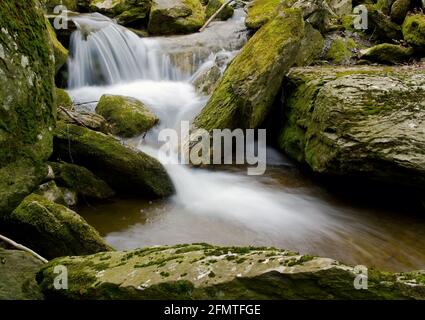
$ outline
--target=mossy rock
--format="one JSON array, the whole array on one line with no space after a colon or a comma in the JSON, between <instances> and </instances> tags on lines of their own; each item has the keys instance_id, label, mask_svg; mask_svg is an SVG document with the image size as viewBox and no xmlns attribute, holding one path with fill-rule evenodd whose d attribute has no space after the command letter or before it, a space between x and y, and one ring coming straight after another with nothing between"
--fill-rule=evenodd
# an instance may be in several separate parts
<instances>
[{"instance_id":1,"label":"mossy rock","mask_svg":"<svg viewBox=\"0 0 425 320\"><path fill-rule=\"evenodd\" d=\"M94 228L89 225L85 220L76 213L65 206L51 202L42 196L36 194L32 194L25 198L19 206L10 214L5 217L4 222L9 232L5 233L15 240L32 249L47 259L68 255L84 255L111 250L110 246L106 244Z\"/></svg>"},{"instance_id":2,"label":"mossy rock","mask_svg":"<svg viewBox=\"0 0 425 320\"><path fill-rule=\"evenodd\" d=\"M148 197L163 197L171 195L174 191L173 185L168 175L162 165L155 159L147 155L140 151L132 149L124 145L118 140L111 136L82 127L70 124L66 124L59 121L56 128L54 142L55 157L68 162L72 162L87 168L99 177L108 183L114 190L126 193Z\"/></svg>"},{"instance_id":3,"label":"mossy rock","mask_svg":"<svg viewBox=\"0 0 425 320\"><path fill-rule=\"evenodd\" d=\"M47 18L45 19L49 36L50 42L52 46L54 54L55 60L55 68L56 74L66 63L68 58L69 52L62 44L62 43L58 41L55 31Z\"/></svg>"},{"instance_id":4,"label":"mossy rock","mask_svg":"<svg viewBox=\"0 0 425 320\"><path fill-rule=\"evenodd\" d=\"M415 14L413 15L409 15L405 20L403 24L403 35L406 42L413 46L421 48L423 50L425 50L425 14Z\"/></svg>"},{"instance_id":5,"label":"mossy rock","mask_svg":"<svg viewBox=\"0 0 425 320\"><path fill-rule=\"evenodd\" d=\"M159 119L139 100L130 97L107 95L103 95L99 101L96 108L96 112L104 117L112 126L112 133L124 137L133 137L146 132L158 123Z\"/></svg>"},{"instance_id":6,"label":"mossy rock","mask_svg":"<svg viewBox=\"0 0 425 320\"><path fill-rule=\"evenodd\" d=\"M0 167L12 162L21 157L26 157L36 160L46 160L52 152L52 137L51 130L54 125L56 112L54 102L54 60L45 19L39 1L33 0L24 1L12 0L3 0L0 7L0 105Z\"/></svg>"},{"instance_id":7,"label":"mossy rock","mask_svg":"<svg viewBox=\"0 0 425 320\"><path fill-rule=\"evenodd\" d=\"M395 0L392 6L391 7L391 12L390 14L391 20L399 24L402 24L411 6L411 0Z\"/></svg>"},{"instance_id":8,"label":"mossy rock","mask_svg":"<svg viewBox=\"0 0 425 320\"><path fill-rule=\"evenodd\" d=\"M412 57L414 53L413 49L409 47L403 47L399 45L384 43L385 44L380 44L365 50L361 51L361 55L360 58L383 64L396 64L408 62Z\"/></svg>"},{"instance_id":9,"label":"mossy rock","mask_svg":"<svg viewBox=\"0 0 425 320\"><path fill-rule=\"evenodd\" d=\"M401 40L403 37L401 30L401 26L391 20L391 18L380 11L375 6L368 4L366 7L368 11L369 26L368 30L379 40L386 41Z\"/></svg>"},{"instance_id":10,"label":"mossy rock","mask_svg":"<svg viewBox=\"0 0 425 320\"><path fill-rule=\"evenodd\" d=\"M278 10L281 6L281 0L255 0L249 4L247 12L247 16L245 22L246 26L251 29L257 30L258 29L265 24L275 17L278 12Z\"/></svg>"},{"instance_id":11,"label":"mossy rock","mask_svg":"<svg viewBox=\"0 0 425 320\"><path fill-rule=\"evenodd\" d=\"M42 300L44 297L36 281L36 274L40 269L44 263L29 253L23 251L13 250L7 250L0 248L0 300Z\"/></svg>"},{"instance_id":12,"label":"mossy rock","mask_svg":"<svg viewBox=\"0 0 425 320\"><path fill-rule=\"evenodd\" d=\"M420 190L425 187L425 133L421 122L425 114L425 108L422 102L425 95L425 68L395 67L354 67L350 68L322 67L313 68L294 68L288 76L289 95L284 106L285 110L284 125L279 140L280 148L294 159L309 166L313 172L327 176L342 176L406 186Z\"/></svg>"},{"instance_id":13,"label":"mossy rock","mask_svg":"<svg viewBox=\"0 0 425 320\"><path fill-rule=\"evenodd\" d=\"M352 285L357 275L354 268L331 259L309 256L274 248L234 247L217 247L205 244L194 244L147 248L123 252L101 253L84 257L67 257L55 259L41 269L37 276L37 280L46 297L52 299L109 299L118 300L135 299L210 300L317 299L323 300L344 299L425 299L425 283L421 280L423 276L421 272L402 274L385 273L372 269L368 269L368 290L358 290ZM70 286L68 290L54 290L53 279L57 276L53 268L58 265L67 266Z\"/></svg>"},{"instance_id":14,"label":"mossy rock","mask_svg":"<svg viewBox=\"0 0 425 320\"><path fill-rule=\"evenodd\" d=\"M330 43L327 49L324 54L324 59L325 59L334 64L343 65L350 64L356 56L356 51L358 50L358 46L356 42L353 38L349 37L336 36L336 37L330 39Z\"/></svg>"},{"instance_id":15,"label":"mossy rock","mask_svg":"<svg viewBox=\"0 0 425 320\"><path fill-rule=\"evenodd\" d=\"M206 18L208 19L214 14L215 14L218 9L223 5L226 0L209 0L205 10L206 14ZM234 12L234 10L232 6L228 5L226 5L224 9L217 15L215 19L218 20L223 20L221 21L227 20L233 16Z\"/></svg>"},{"instance_id":16,"label":"mossy rock","mask_svg":"<svg viewBox=\"0 0 425 320\"><path fill-rule=\"evenodd\" d=\"M223 77L206 106L197 117L194 122L194 126L208 130L230 128L256 128L263 122L267 115L281 86L283 78L295 61L304 33L304 23L300 9L284 9L272 20L261 28L248 42L226 70Z\"/></svg>"},{"instance_id":17,"label":"mossy rock","mask_svg":"<svg viewBox=\"0 0 425 320\"><path fill-rule=\"evenodd\" d=\"M149 34L160 35L183 34L197 32L202 27L205 22L205 10L200 1L198 0L153 0L149 19L148 28Z\"/></svg>"},{"instance_id":18,"label":"mossy rock","mask_svg":"<svg viewBox=\"0 0 425 320\"><path fill-rule=\"evenodd\" d=\"M66 109L68 110L72 110L73 108L73 102L70 96L66 90L58 88L55 88L56 104L57 108L61 107Z\"/></svg>"},{"instance_id":19,"label":"mossy rock","mask_svg":"<svg viewBox=\"0 0 425 320\"><path fill-rule=\"evenodd\" d=\"M301 42L301 45L297 57L296 55L296 59L295 66L306 66L310 65L321 56L323 50L324 44L324 39L320 32L313 27L310 23L305 23L305 35Z\"/></svg>"},{"instance_id":20,"label":"mossy rock","mask_svg":"<svg viewBox=\"0 0 425 320\"><path fill-rule=\"evenodd\" d=\"M66 204L62 190L56 185L55 181L50 181L40 185L38 189L34 193L41 196L49 201L63 205L67 205Z\"/></svg>"},{"instance_id":21,"label":"mossy rock","mask_svg":"<svg viewBox=\"0 0 425 320\"><path fill-rule=\"evenodd\" d=\"M90 199L106 199L111 197L114 195L114 191L110 188L108 184L94 175L91 171L83 167L63 162L59 163L50 162L49 164L53 169L55 176L55 180L59 186L63 186L75 191L77 194Z\"/></svg>"},{"instance_id":22,"label":"mossy rock","mask_svg":"<svg viewBox=\"0 0 425 320\"><path fill-rule=\"evenodd\" d=\"M62 121L66 123L73 124L85 127L92 130L102 132L109 135L112 131L111 125L108 123L104 117L100 115L93 112L78 111L70 110L58 109L58 117L57 115L58 120Z\"/></svg>"},{"instance_id":23,"label":"mossy rock","mask_svg":"<svg viewBox=\"0 0 425 320\"><path fill-rule=\"evenodd\" d=\"M376 3L375 8L380 11L384 14L388 16L390 16L392 6L396 0L377 0Z\"/></svg>"},{"instance_id":24,"label":"mossy rock","mask_svg":"<svg viewBox=\"0 0 425 320\"><path fill-rule=\"evenodd\" d=\"M56 7L61 5L65 6L68 10L76 12L77 11L81 8L78 4L84 1L78 0L41 0L41 1L45 7L48 13L53 13L55 8Z\"/></svg>"}]
</instances>

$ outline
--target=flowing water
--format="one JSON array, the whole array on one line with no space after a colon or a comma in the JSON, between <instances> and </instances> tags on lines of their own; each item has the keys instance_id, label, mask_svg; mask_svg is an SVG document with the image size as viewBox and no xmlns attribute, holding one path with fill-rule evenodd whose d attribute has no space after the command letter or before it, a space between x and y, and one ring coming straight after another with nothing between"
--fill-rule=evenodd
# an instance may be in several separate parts
<instances>
[{"instance_id":1,"label":"flowing water","mask_svg":"<svg viewBox=\"0 0 425 320\"><path fill-rule=\"evenodd\" d=\"M292 163L277 151L268 147L268 170L264 176L247 176L244 168L230 167L197 169L182 165L165 165L176 187L176 194L169 199L155 202L131 198L119 198L103 203L83 206L79 211L90 223L96 227L111 245L118 249L128 249L154 245L201 242L226 245L246 245L275 246L338 259L353 264L362 264L397 271L425 268L425 218L407 207L397 209L366 201L357 203L333 195L299 171ZM140 38L99 14L83 15L73 19L80 28L72 36L69 66L69 92L82 109L93 111L99 98L105 93L131 96L142 100L160 119L160 124L145 135L125 141L156 157L160 146L156 138L160 130L166 128L180 129L180 121L194 119L209 99L196 92L191 82L195 76L218 61L229 61L247 40L243 11L237 10L234 18L226 22L215 22L201 34L158 38Z\"/></svg>"}]
</instances>

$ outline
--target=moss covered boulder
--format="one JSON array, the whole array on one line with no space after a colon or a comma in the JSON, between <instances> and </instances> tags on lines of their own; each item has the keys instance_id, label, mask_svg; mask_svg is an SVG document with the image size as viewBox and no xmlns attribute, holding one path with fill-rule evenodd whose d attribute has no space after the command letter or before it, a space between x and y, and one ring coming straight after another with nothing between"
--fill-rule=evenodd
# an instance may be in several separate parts
<instances>
[{"instance_id":1,"label":"moss covered boulder","mask_svg":"<svg viewBox=\"0 0 425 320\"><path fill-rule=\"evenodd\" d=\"M254 0L249 4L247 12L247 16L245 22L246 26L251 29L257 30L258 29L272 19L276 15L281 4L281 0Z\"/></svg>"},{"instance_id":2,"label":"moss covered boulder","mask_svg":"<svg viewBox=\"0 0 425 320\"><path fill-rule=\"evenodd\" d=\"M112 126L112 133L124 137L133 137L146 132L158 123L159 119L139 100L130 97L107 95L103 95L99 101L96 108L96 112L104 117Z\"/></svg>"},{"instance_id":3,"label":"moss covered boulder","mask_svg":"<svg viewBox=\"0 0 425 320\"><path fill-rule=\"evenodd\" d=\"M43 299L43 295L36 281L36 274L44 263L27 252L14 250L8 250L0 248L0 300L38 300Z\"/></svg>"},{"instance_id":4,"label":"moss covered boulder","mask_svg":"<svg viewBox=\"0 0 425 320\"><path fill-rule=\"evenodd\" d=\"M54 126L55 112L53 88L54 84L54 57L50 45L49 37L45 20L39 1L33 0L24 1L12 0L3 0L0 7L0 149L0 167L14 161L20 157L27 157L38 160L44 160L50 156L52 149L51 143L52 139L51 130Z\"/></svg>"},{"instance_id":5,"label":"moss covered boulder","mask_svg":"<svg viewBox=\"0 0 425 320\"><path fill-rule=\"evenodd\" d=\"M391 12L390 14L391 20L399 24L402 24L408 12L411 7L411 0L395 0L391 7Z\"/></svg>"},{"instance_id":6,"label":"moss covered boulder","mask_svg":"<svg viewBox=\"0 0 425 320\"><path fill-rule=\"evenodd\" d=\"M54 144L55 150L55 157L70 162L83 166L89 169L99 177L108 183L114 190L146 197L163 197L171 195L174 191L173 185L168 175L162 165L155 159L147 155L140 151L132 149L124 145L118 140L111 136L82 127L70 124L66 124L62 122L58 122L55 134Z\"/></svg>"},{"instance_id":7,"label":"moss covered boulder","mask_svg":"<svg viewBox=\"0 0 425 320\"><path fill-rule=\"evenodd\" d=\"M84 299L207 299L230 300L271 299L425 299L425 283L422 272L402 274L383 273L372 269L368 269L368 290L357 290L354 285L354 280L358 274L353 267L342 264L332 259L320 258L272 248L215 247L205 244L179 245L172 247L155 247L125 252L101 253L85 257L67 257L55 259L41 269L37 276L38 282L47 298ZM53 268L58 265L63 265L68 268L69 290L53 290L53 280L56 276Z\"/></svg>"},{"instance_id":8,"label":"moss covered boulder","mask_svg":"<svg viewBox=\"0 0 425 320\"><path fill-rule=\"evenodd\" d=\"M358 50L358 45L354 39L350 37L332 34L327 36L325 44L325 48L323 52L323 58L331 63L339 65L343 65L352 64Z\"/></svg>"},{"instance_id":9,"label":"moss covered boulder","mask_svg":"<svg viewBox=\"0 0 425 320\"><path fill-rule=\"evenodd\" d=\"M283 78L295 61L304 33L304 23L301 12L296 9L284 9L272 20L261 28L248 42L227 69L223 77L206 106L194 121L196 127L210 130L228 128L256 128L262 123L267 115L280 88Z\"/></svg>"},{"instance_id":10,"label":"moss covered boulder","mask_svg":"<svg viewBox=\"0 0 425 320\"><path fill-rule=\"evenodd\" d=\"M374 62L386 64L396 64L408 62L412 57L414 53L413 49L409 47L403 47L399 45L384 43L385 44L380 44L367 49L361 51L361 55L360 58L368 60Z\"/></svg>"},{"instance_id":11,"label":"moss covered boulder","mask_svg":"<svg viewBox=\"0 0 425 320\"><path fill-rule=\"evenodd\" d=\"M85 220L76 213L63 205L57 204L50 201L40 195L32 194L24 199L24 200L15 210L4 219L4 224L9 228L6 234L18 242L32 249L47 259L68 255L84 255L111 250L110 246L107 245L94 228L89 225Z\"/></svg>"},{"instance_id":12,"label":"moss covered boulder","mask_svg":"<svg viewBox=\"0 0 425 320\"><path fill-rule=\"evenodd\" d=\"M207 5L205 9L206 14L206 18L209 19L212 15L216 13L227 0L209 0ZM224 9L217 15L215 19L218 20L226 20L232 17L234 13L234 10L232 6L228 5L226 5Z\"/></svg>"},{"instance_id":13,"label":"moss covered boulder","mask_svg":"<svg viewBox=\"0 0 425 320\"><path fill-rule=\"evenodd\" d=\"M198 0L153 0L149 19L148 28L149 33L157 35L184 34L195 32L201 28L205 22L205 10L200 1Z\"/></svg>"},{"instance_id":14,"label":"moss covered boulder","mask_svg":"<svg viewBox=\"0 0 425 320\"><path fill-rule=\"evenodd\" d=\"M425 50L425 14L415 14L413 15L409 15L405 20L403 24L403 34L405 41L413 46L421 48L423 50Z\"/></svg>"},{"instance_id":15,"label":"moss covered boulder","mask_svg":"<svg viewBox=\"0 0 425 320\"><path fill-rule=\"evenodd\" d=\"M301 45L297 56L296 57L295 66L307 66L311 64L321 56L325 43L324 39L320 32L313 27L310 23L305 23L305 35L301 42Z\"/></svg>"},{"instance_id":16,"label":"moss covered boulder","mask_svg":"<svg viewBox=\"0 0 425 320\"><path fill-rule=\"evenodd\" d=\"M64 108L68 110L72 110L73 108L73 103L72 99L68 93L68 92L63 89L57 88L55 88L56 102L57 109L58 108Z\"/></svg>"},{"instance_id":17,"label":"moss covered boulder","mask_svg":"<svg viewBox=\"0 0 425 320\"><path fill-rule=\"evenodd\" d=\"M104 117L100 115L93 112L79 111L69 110L62 108L58 108L58 120L62 121L66 123L82 126L95 131L99 131L108 134L112 132L111 126Z\"/></svg>"},{"instance_id":18,"label":"moss covered boulder","mask_svg":"<svg viewBox=\"0 0 425 320\"><path fill-rule=\"evenodd\" d=\"M94 199L106 199L111 197L114 195L114 191L110 188L108 184L96 176L89 170L83 167L63 162L59 163L54 163L49 163L53 170L55 175L55 180L59 186L65 187L75 191L79 195L85 198Z\"/></svg>"},{"instance_id":19,"label":"moss covered boulder","mask_svg":"<svg viewBox=\"0 0 425 320\"><path fill-rule=\"evenodd\" d=\"M424 127L425 107L425 68L391 67L371 67L341 68L318 67L314 68L294 68L289 75L290 94L284 107L286 115L282 132L279 139L280 148L293 158L308 165L314 172L330 175L361 178L393 183L421 189L425 187L425 132Z\"/></svg>"},{"instance_id":20,"label":"moss covered boulder","mask_svg":"<svg viewBox=\"0 0 425 320\"><path fill-rule=\"evenodd\" d=\"M390 17L378 9L374 5L368 4L366 6L368 13L368 18L369 26L368 30L372 33L374 37L378 38L378 40L391 41L395 40L399 40L403 38L400 25L392 21Z\"/></svg>"}]
</instances>

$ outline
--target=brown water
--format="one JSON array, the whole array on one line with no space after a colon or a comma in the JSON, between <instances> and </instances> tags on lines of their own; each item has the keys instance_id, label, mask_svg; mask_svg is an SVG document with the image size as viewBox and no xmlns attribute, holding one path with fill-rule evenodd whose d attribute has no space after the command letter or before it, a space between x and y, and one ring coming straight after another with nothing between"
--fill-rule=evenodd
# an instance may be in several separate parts
<instances>
[{"instance_id":1,"label":"brown water","mask_svg":"<svg viewBox=\"0 0 425 320\"><path fill-rule=\"evenodd\" d=\"M206 213L186 207L174 198L164 201L151 202L139 199L115 199L107 203L82 207L79 212L106 238L107 242L118 249L129 249L155 245L204 242L220 245L239 245L272 246L333 258L354 265L362 264L390 271L403 271L425 269L425 213L402 204L408 199L389 197L372 201L362 196L336 196L334 192L329 192L317 182L290 166L268 168L266 176L252 178L253 188L262 188L278 194L284 199L293 199L285 204L291 215L280 218L269 214L267 206L257 212L257 217L245 217L243 212L227 216L219 214L221 204L217 202L217 212L213 209ZM228 168L227 173L243 177L246 171ZM208 172L211 176L219 173ZM194 208L198 207L194 198ZM263 216L265 223L260 223Z\"/></svg>"}]
</instances>

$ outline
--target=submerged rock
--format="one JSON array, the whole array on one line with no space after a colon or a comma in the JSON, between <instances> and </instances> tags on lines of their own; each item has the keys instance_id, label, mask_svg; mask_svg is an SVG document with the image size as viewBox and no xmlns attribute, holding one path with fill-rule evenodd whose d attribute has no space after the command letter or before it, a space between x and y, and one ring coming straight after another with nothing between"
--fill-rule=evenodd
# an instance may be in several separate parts
<instances>
[{"instance_id":1,"label":"submerged rock","mask_svg":"<svg viewBox=\"0 0 425 320\"><path fill-rule=\"evenodd\" d=\"M110 246L106 244L94 228L89 225L85 220L76 213L63 205L57 204L48 200L42 196L36 194L32 194L24 199L24 200L13 212L5 217L4 223L8 231L6 234L18 242L32 249L47 259L68 255L84 255L111 250Z\"/></svg>"},{"instance_id":2,"label":"submerged rock","mask_svg":"<svg viewBox=\"0 0 425 320\"><path fill-rule=\"evenodd\" d=\"M114 190L146 197L163 197L171 195L174 191L173 185L165 170L157 160L147 155L140 151L131 149L113 137L81 127L75 125L58 122L55 134L54 144L55 156L65 161L72 162L90 169L94 173L108 183Z\"/></svg>"},{"instance_id":3,"label":"submerged rock","mask_svg":"<svg viewBox=\"0 0 425 320\"><path fill-rule=\"evenodd\" d=\"M194 125L199 128L203 128L208 130L230 128L256 128L263 122L280 88L283 77L294 63L304 32L304 22L300 11L296 9L284 9L274 19L265 25L252 37L227 69L221 81L206 106L194 121Z\"/></svg>"},{"instance_id":4,"label":"submerged rock","mask_svg":"<svg viewBox=\"0 0 425 320\"><path fill-rule=\"evenodd\" d=\"M399 45L390 44L384 43L386 44L380 44L365 50L361 51L361 57L359 58L368 60L379 63L388 64L396 64L406 62L413 56L414 52L413 48L407 47L403 47Z\"/></svg>"},{"instance_id":5,"label":"submerged rock","mask_svg":"<svg viewBox=\"0 0 425 320\"><path fill-rule=\"evenodd\" d=\"M415 14L413 15L409 15L405 20L403 24L403 35L406 42L413 46L421 48L425 50L425 14Z\"/></svg>"},{"instance_id":6,"label":"submerged rock","mask_svg":"<svg viewBox=\"0 0 425 320\"><path fill-rule=\"evenodd\" d=\"M104 117L112 126L112 133L127 138L136 136L146 132L156 125L159 120L141 101L131 97L107 95L103 95L99 101L96 108L96 112Z\"/></svg>"},{"instance_id":7,"label":"submerged rock","mask_svg":"<svg viewBox=\"0 0 425 320\"><path fill-rule=\"evenodd\" d=\"M291 93L285 105L285 124L279 141L281 149L298 161L309 165L312 170L322 174L359 177L421 188L425 188L425 159L424 155L425 145L425 68L381 68L377 67L335 68L317 67L315 68L296 68L291 71L289 78Z\"/></svg>"},{"instance_id":8,"label":"submerged rock","mask_svg":"<svg viewBox=\"0 0 425 320\"><path fill-rule=\"evenodd\" d=\"M200 1L198 0L153 0L149 18L148 29L149 33L157 35L184 34L198 31L203 25L205 21L205 11Z\"/></svg>"},{"instance_id":9,"label":"submerged rock","mask_svg":"<svg viewBox=\"0 0 425 320\"><path fill-rule=\"evenodd\" d=\"M425 299L425 283L423 273L417 272L398 274L380 272L372 269L368 269L368 290L357 290L354 285L354 280L358 274L353 267L345 265L331 259L310 256L273 248L259 248L217 247L204 244L194 245L179 245L172 247L156 247L124 252L101 253L85 257L67 257L56 259L41 269L37 276L38 282L47 298L84 299L207 299L234 300L267 299ZM57 276L53 271L56 265L63 265L68 268L69 290L53 290L53 279Z\"/></svg>"},{"instance_id":10,"label":"submerged rock","mask_svg":"<svg viewBox=\"0 0 425 320\"><path fill-rule=\"evenodd\" d=\"M110 188L108 184L94 175L91 171L83 167L63 162L59 163L55 163L51 162L50 164L55 174L55 179L60 186L63 186L75 191L78 194L86 198L93 199L106 199L111 197L114 195L114 191Z\"/></svg>"},{"instance_id":11,"label":"submerged rock","mask_svg":"<svg viewBox=\"0 0 425 320\"><path fill-rule=\"evenodd\" d=\"M43 295L35 279L36 274L44 263L27 252L15 250L7 250L0 248L0 300L39 300L43 299Z\"/></svg>"}]
</instances>

